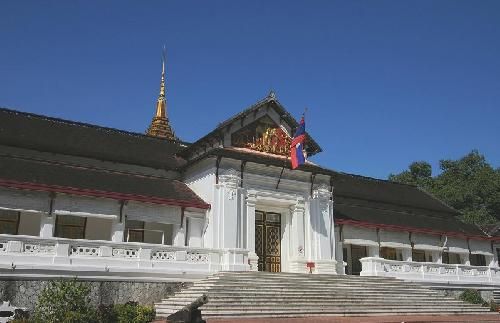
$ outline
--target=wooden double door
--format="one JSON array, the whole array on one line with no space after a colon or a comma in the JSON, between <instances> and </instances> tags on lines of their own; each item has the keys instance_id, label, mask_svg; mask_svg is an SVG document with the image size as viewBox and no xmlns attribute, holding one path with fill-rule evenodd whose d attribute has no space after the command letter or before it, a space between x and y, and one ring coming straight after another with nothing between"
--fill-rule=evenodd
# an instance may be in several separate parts
<instances>
[{"instance_id":1,"label":"wooden double door","mask_svg":"<svg viewBox=\"0 0 500 323\"><path fill-rule=\"evenodd\" d=\"M258 263L258 271L277 272L281 272L281 214L272 212L256 211L255 214L255 247L256 253L259 258Z\"/></svg>"}]
</instances>

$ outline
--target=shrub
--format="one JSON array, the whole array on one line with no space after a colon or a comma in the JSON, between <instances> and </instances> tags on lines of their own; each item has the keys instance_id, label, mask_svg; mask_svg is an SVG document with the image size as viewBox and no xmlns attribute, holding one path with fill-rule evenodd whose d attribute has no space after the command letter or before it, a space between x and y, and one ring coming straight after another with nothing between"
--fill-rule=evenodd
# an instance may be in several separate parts
<instances>
[{"instance_id":1,"label":"shrub","mask_svg":"<svg viewBox=\"0 0 500 323\"><path fill-rule=\"evenodd\" d=\"M96 311L91 307L89 295L90 293L90 286L72 279L71 281L50 281L47 287L43 289L38 298L34 313L33 321L37 323L92 323L96 322Z\"/></svg>"},{"instance_id":2,"label":"shrub","mask_svg":"<svg viewBox=\"0 0 500 323\"><path fill-rule=\"evenodd\" d=\"M489 305L490 309L490 311L498 312L500 309L499 303L498 305L495 301L490 301Z\"/></svg>"},{"instance_id":3,"label":"shrub","mask_svg":"<svg viewBox=\"0 0 500 323\"><path fill-rule=\"evenodd\" d=\"M97 321L100 323L112 323L117 322L116 312L114 309L114 305L104 305L100 304L97 310Z\"/></svg>"},{"instance_id":4,"label":"shrub","mask_svg":"<svg viewBox=\"0 0 500 323\"><path fill-rule=\"evenodd\" d=\"M155 316L154 308L147 306L142 306L135 302L128 302L125 304L107 305L103 305L99 306L97 313L99 323L148 323L154 320Z\"/></svg>"},{"instance_id":5,"label":"shrub","mask_svg":"<svg viewBox=\"0 0 500 323\"><path fill-rule=\"evenodd\" d=\"M485 302L481 295L479 291L472 289L466 289L460 294L459 299L468 303L475 304L484 304Z\"/></svg>"},{"instance_id":6,"label":"shrub","mask_svg":"<svg viewBox=\"0 0 500 323\"><path fill-rule=\"evenodd\" d=\"M121 323L148 323L155 319L155 310L151 307L138 305L138 302L128 302L125 304L118 304L114 306L114 310L116 314L116 322Z\"/></svg>"}]
</instances>

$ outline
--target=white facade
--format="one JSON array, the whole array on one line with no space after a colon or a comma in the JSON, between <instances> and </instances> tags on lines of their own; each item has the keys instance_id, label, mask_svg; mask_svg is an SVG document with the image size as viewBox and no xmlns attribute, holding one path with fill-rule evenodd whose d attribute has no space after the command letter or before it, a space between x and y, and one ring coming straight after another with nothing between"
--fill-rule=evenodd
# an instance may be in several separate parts
<instances>
[{"instance_id":1,"label":"white facade","mask_svg":"<svg viewBox=\"0 0 500 323\"><path fill-rule=\"evenodd\" d=\"M350 223L336 217L336 196L332 172L315 172L298 169L293 171L285 166L286 157L275 155L275 164L259 160L269 154L231 146L233 134L265 116L288 136L292 137L292 127L284 121L287 115L280 115L266 104L275 102L272 96L262 107L225 126L216 139L208 140L203 148L189 156L187 166L178 171L158 169L79 157L37 152L37 159L58 158L57 163L124 174L184 183L211 208L206 209L155 200L148 201L144 197L133 199L90 197L83 191L72 193L18 187L14 189L0 179L0 223L10 232L0 234L0 277L49 277L76 276L89 279L166 280L184 281L201 278L219 271L266 270L269 263L273 271L321 274L349 274L389 276L405 279L449 283L471 283L500 284L498 253L500 245L489 238L431 231L408 227L399 229L379 223ZM7 153L31 158L29 150L0 146ZM385 201L371 200L375 206L356 205L366 212L374 212ZM228 157L209 152L221 148L230 149L234 154ZM266 245L258 234L268 229ZM253 154L253 159L237 158L239 154ZM403 205L392 205L399 212L405 212ZM359 201L366 197L353 197Z\"/></svg>"}]
</instances>

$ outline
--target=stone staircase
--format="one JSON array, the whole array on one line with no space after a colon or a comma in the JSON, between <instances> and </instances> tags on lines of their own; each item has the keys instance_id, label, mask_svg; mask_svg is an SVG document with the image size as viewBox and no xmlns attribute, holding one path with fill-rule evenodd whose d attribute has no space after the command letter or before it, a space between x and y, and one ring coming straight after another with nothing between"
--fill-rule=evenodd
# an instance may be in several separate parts
<instances>
[{"instance_id":1,"label":"stone staircase","mask_svg":"<svg viewBox=\"0 0 500 323\"><path fill-rule=\"evenodd\" d=\"M438 292L423 287L415 283L410 283L392 278L283 273L249 272L222 272L196 282L190 287L177 293L171 297L155 304L157 317L165 317L177 311L203 294L208 294L209 303L201 307L203 318L256 317L300 317L323 316L407 315L428 314L486 314L499 315L489 311L489 308L468 304L450 297L444 297Z\"/></svg>"},{"instance_id":2,"label":"stone staircase","mask_svg":"<svg viewBox=\"0 0 500 323\"><path fill-rule=\"evenodd\" d=\"M500 304L500 290L494 290L493 293L493 300L496 302L494 303Z\"/></svg>"}]
</instances>

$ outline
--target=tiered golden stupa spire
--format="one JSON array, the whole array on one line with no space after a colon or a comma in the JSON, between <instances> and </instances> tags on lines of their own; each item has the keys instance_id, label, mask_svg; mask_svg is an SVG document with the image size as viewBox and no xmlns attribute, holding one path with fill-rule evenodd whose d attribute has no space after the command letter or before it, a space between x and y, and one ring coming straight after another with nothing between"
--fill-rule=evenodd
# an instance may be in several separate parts
<instances>
[{"instance_id":1,"label":"tiered golden stupa spire","mask_svg":"<svg viewBox=\"0 0 500 323\"><path fill-rule=\"evenodd\" d=\"M157 100L156 107L156 113L152 120L151 124L146 132L148 135L164 139L173 140L177 140L173 131L169 123L167 112L167 106L165 94L165 51L164 49L162 59L162 71L159 96Z\"/></svg>"}]
</instances>

